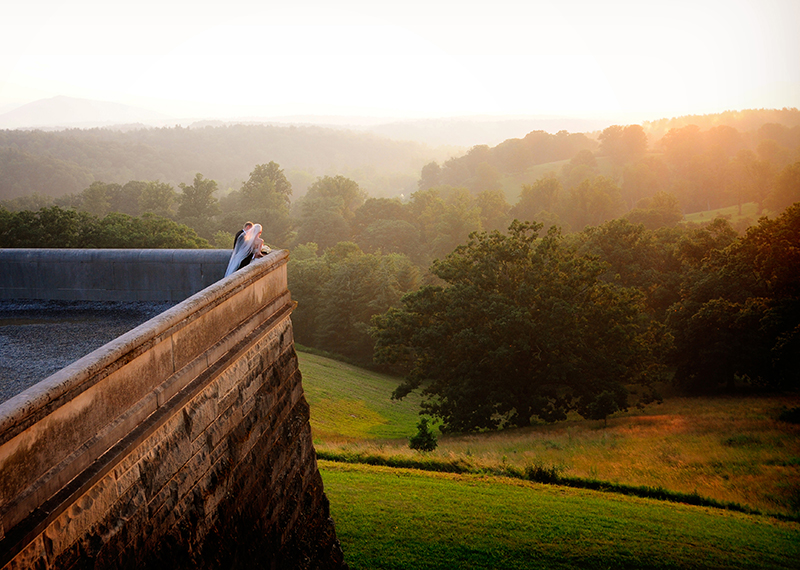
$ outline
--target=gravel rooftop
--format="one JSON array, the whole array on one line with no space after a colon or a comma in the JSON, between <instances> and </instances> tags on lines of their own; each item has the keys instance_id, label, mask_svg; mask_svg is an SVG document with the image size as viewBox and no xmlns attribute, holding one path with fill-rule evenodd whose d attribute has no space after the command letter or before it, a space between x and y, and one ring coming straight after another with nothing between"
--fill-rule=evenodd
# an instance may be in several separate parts
<instances>
[{"instance_id":1,"label":"gravel rooftop","mask_svg":"<svg viewBox=\"0 0 800 570\"><path fill-rule=\"evenodd\" d=\"M0 403L10 398L121 335L174 306L174 302L109 302L20 300L0 301Z\"/></svg>"}]
</instances>

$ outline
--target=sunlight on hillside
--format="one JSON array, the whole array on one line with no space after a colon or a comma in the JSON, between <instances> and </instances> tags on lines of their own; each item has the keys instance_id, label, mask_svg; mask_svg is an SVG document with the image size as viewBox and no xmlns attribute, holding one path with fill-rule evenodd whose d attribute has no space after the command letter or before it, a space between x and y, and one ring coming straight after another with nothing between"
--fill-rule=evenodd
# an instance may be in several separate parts
<instances>
[{"instance_id":1,"label":"sunlight on hillside","mask_svg":"<svg viewBox=\"0 0 800 570\"><path fill-rule=\"evenodd\" d=\"M745 505L768 512L800 513L800 426L776 421L781 410L800 406L800 396L786 397L676 398L614 415L605 429L602 423L572 416L565 422L490 433L462 435L439 435L438 448L427 457L463 461L476 466L511 465L521 468L531 465L553 466L565 475L632 485L658 487ZM311 408L311 423L317 451L415 457L420 454L408 448L408 438L416 432L418 403L390 402L391 388L398 380L299 352L303 382Z\"/></svg>"}]
</instances>

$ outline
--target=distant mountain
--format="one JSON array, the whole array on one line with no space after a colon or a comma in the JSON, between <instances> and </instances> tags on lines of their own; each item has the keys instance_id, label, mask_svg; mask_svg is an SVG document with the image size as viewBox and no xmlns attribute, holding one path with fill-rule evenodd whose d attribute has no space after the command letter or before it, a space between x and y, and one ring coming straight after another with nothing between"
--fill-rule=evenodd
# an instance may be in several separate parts
<instances>
[{"instance_id":1,"label":"distant mountain","mask_svg":"<svg viewBox=\"0 0 800 570\"><path fill-rule=\"evenodd\" d=\"M397 141L413 141L433 146L470 147L483 144L493 146L507 139L523 137L533 130L541 130L553 134L562 130L573 132L592 132L601 130L614 123L606 120L546 117L462 117L400 120L391 118L365 117L305 116L244 118L233 120L210 117L193 119L172 117L142 108L111 102L58 96L40 100L0 113L0 129L25 129L62 130L68 128L85 128L106 127L124 131L126 127L161 127L179 124L193 128L239 124L262 124L284 126L317 126L334 129L366 132Z\"/></svg>"},{"instance_id":2,"label":"distant mountain","mask_svg":"<svg viewBox=\"0 0 800 570\"><path fill-rule=\"evenodd\" d=\"M57 96L52 98L39 100L24 105L0 115L0 128L5 129L35 128L42 129L81 128L106 127L110 126L136 124L160 125L170 120L168 116L152 111L127 105L111 102Z\"/></svg>"}]
</instances>

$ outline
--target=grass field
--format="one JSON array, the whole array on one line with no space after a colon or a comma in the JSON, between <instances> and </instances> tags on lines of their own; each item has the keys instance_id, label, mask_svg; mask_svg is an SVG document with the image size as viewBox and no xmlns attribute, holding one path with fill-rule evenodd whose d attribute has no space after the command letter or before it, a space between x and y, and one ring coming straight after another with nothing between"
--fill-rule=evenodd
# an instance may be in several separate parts
<instances>
[{"instance_id":1,"label":"grass field","mask_svg":"<svg viewBox=\"0 0 800 570\"><path fill-rule=\"evenodd\" d=\"M736 503L763 512L800 516L800 426L776 421L782 409L800 406L800 397L751 397L673 398L640 410L635 409L610 417L606 428L601 421L588 421L572 415L566 422L476 435L439 436L439 448L426 456L447 461L461 461L479 468L508 465L523 469L534 464L554 469L563 475L695 494L726 503ZM392 401L389 396L399 380L322 357L299 352L304 387L311 409L311 424L317 450L321 452L416 457L420 454L409 448L407 438L416 432L420 397L413 395L402 401Z\"/></svg>"},{"instance_id":2,"label":"grass field","mask_svg":"<svg viewBox=\"0 0 800 570\"><path fill-rule=\"evenodd\" d=\"M684 215L685 222L704 223L709 222L718 217L723 217L728 218L734 224L742 220L748 221L755 224L761 216L768 215L766 211L759 214L758 209L758 205L754 202L742 204L741 213L739 213L739 206L734 206Z\"/></svg>"},{"instance_id":3,"label":"grass field","mask_svg":"<svg viewBox=\"0 0 800 570\"><path fill-rule=\"evenodd\" d=\"M638 568L796 568L800 557L800 525L724 511L500 478L429 473L423 471L320 462L332 515L350 569L437 569Z\"/></svg>"},{"instance_id":4,"label":"grass field","mask_svg":"<svg viewBox=\"0 0 800 570\"><path fill-rule=\"evenodd\" d=\"M800 540L800 523L573 488L473 475L457 475L320 461L323 477L348 564L353 568L417 568L760 567L800 567L792 558L782 557L781 552L795 553ZM566 422L484 434L440 436L437 450L424 456L408 448L408 438L417 431L419 396L393 403L389 396L400 380L301 351L299 355L305 393L311 407L311 424L316 449L322 456L363 456L446 462L492 471L507 467L543 466L566 477L654 488L689 494L795 519L800 515L800 426L776 421L782 409L800 406L800 397L678 398L612 416L605 428L602 422L570 417ZM536 528L543 527L544 535L514 530L528 528L535 511ZM584 522L580 531L558 518L564 515ZM495 497L492 508L482 506L488 496ZM386 521L396 521L397 529L388 528ZM565 536L551 536L556 526ZM475 501L477 512L464 510ZM659 564L648 564L656 552ZM483 540L499 534L501 541ZM601 513L619 513L608 519ZM402 497L416 497L407 504ZM727 558L734 551L743 555Z\"/></svg>"}]
</instances>

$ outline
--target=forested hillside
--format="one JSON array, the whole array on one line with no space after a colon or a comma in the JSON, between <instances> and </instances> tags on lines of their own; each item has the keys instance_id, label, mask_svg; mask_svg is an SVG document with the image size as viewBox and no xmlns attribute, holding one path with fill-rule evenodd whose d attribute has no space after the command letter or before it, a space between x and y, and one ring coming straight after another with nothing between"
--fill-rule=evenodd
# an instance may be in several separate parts
<instances>
[{"instance_id":1,"label":"forested hillside","mask_svg":"<svg viewBox=\"0 0 800 570\"><path fill-rule=\"evenodd\" d=\"M720 113L700 115L689 115L643 122L642 126L650 139L655 142L661 139L669 130L684 127L690 125L697 125L701 130L705 130L724 125L742 132L759 131L764 125L779 124L791 129L800 126L800 110L793 108L784 108L782 109L753 109L738 111L727 111Z\"/></svg>"},{"instance_id":2,"label":"forested hillside","mask_svg":"<svg viewBox=\"0 0 800 570\"><path fill-rule=\"evenodd\" d=\"M282 165L292 180L297 197L317 176L342 174L353 178L373 195L398 195L405 189L414 189L421 166L427 162L449 157L453 151L448 149L432 149L417 143L392 141L375 135L316 127L295 127L239 124L227 126L207 126L195 128L155 128L124 131L101 129L53 131L0 130L0 201L35 194L57 197L80 192L93 182L124 184L131 180L158 181L176 186L183 182L190 182L198 172L216 181L220 189L237 188L256 164L275 161Z\"/></svg>"},{"instance_id":3,"label":"forested hillside","mask_svg":"<svg viewBox=\"0 0 800 570\"><path fill-rule=\"evenodd\" d=\"M308 175L300 197L284 164L255 157L306 156L317 165L356 154L373 181L392 169L409 168L421 147L365 139L324 130L297 138L279 128L277 139L267 137L268 127L217 127L136 131L123 141L109 132L4 133L7 154L24 166L2 172L26 174L29 180L72 180L80 190L59 196L29 195L0 203L0 247L232 247L233 235L247 219L263 225L266 244L291 250L288 279L297 308L292 315L297 342L371 365L375 356L380 364L407 375L399 396L422 388L426 410L452 430L464 431L563 419L570 410L599 419L630 404L629 396L654 399L656 386L667 383L687 392L705 392L745 385L773 390L798 389L800 343L800 127L768 122L746 132L725 124L706 128L691 124L670 129L660 140L651 140L641 125L613 125L593 137L583 134L533 132L493 147L481 146L443 161L421 160L409 190L378 196L347 174ZM121 183L96 180L81 188L82 163L124 174L132 152L143 175ZM248 175L225 190L210 173L227 170L232 155ZM186 170L176 188L163 180L159 169L178 164ZM738 211L735 219L715 218L709 211L728 206ZM39 159L50 168L29 167ZM688 213L701 223L685 222Z\"/></svg>"}]
</instances>

